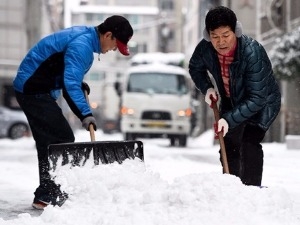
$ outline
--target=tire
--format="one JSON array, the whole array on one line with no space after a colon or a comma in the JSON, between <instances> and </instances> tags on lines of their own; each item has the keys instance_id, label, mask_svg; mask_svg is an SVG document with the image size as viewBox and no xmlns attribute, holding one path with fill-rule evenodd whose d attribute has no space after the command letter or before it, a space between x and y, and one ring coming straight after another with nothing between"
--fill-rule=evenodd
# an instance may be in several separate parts
<instances>
[{"instance_id":1,"label":"tire","mask_svg":"<svg viewBox=\"0 0 300 225\"><path fill-rule=\"evenodd\" d=\"M176 144L176 140L175 136L172 136L170 139L170 146L175 146Z\"/></svg>"},{"instance_id":2,"label":"tire","mask_svg":"<svg viewBox=\"0 0 300 225\"><path fill-rule=\"evenodd\" d=\"M182 147L186 147L187 143L187 135L180 135L178 138L179 146Z\"/></svg>"},{"instance_id":3,"label":"tire","mask_svg":"<svg viewBox=\"0 0 300 225\"><path fill-rule=\"evenodd\" d=\"M133 133L125 133L124 138L126 140L135 140L135 137Z\"/></svg>"},{"instance_id":4,"label":"tire","mask_svg":"<svg viewBox=\"0 0 300 225\"><path fill-rule=\"evenodd\" d=\"M11 139L17 139L28 135L29 129L27 125L22 123L19 123L12 125L10 128L8 133L8 137Z\"/></svg>"}]
</instances>

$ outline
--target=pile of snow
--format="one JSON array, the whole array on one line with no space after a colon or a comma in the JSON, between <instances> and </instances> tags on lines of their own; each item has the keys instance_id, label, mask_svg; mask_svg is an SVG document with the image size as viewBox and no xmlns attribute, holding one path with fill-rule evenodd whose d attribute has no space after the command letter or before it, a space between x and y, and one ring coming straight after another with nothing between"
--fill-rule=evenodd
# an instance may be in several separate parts
<instances>
[{"instance_id":1,"label":"pile of snow","mask_svg":"<svg viewBox=\"0 0 300 225\"><path fill-rule=\"evenodd\" d=\"M208 224L212 225L227 224L236 225L247 224L292 224L294 220L291 197L281 188L267 188L247 187L242 184L239 179L233 176L213 173L199 174L192 174L175 179L173 183L169 183L161 179L159 174L147 170L144 164L138 160L128 160L121 166L117 164L93 166L86 166L82 168L74 168L70 169L66 166L58 168L55 173L57 182L61 184L63 190L70 194L69 200L61 207L47 207L40 217L32 217L28 214L20 214L18 219L6 221L0 219L0 224L13 225L17 224L28 225L43 224L72 225L76 224L103 225L152 225L156 224L165 225L180 225L187 224L191 225Z\"/></svg>"},{"instance_id":2,"label":"pile of snow","mask_svg":"<svg viewBox=\"0 0 300 225\"><path fill-rule=\"evenodd\" d=\"M96 166L88 164L84 168L63 166L57 168L53 175L63 190L69 194L69 198L62 207L48 206L40 216L32 213L21 213L17 217L6 220L0 217L0 225L109 225L221 225L251 225L255 224L290 225L300 224L299 209L294 198L299 196L297 186L293 187L294 193L282 187L276 185L265 188L252 187L243 185L237 177L221 173L218 159L211 161L206 160L206 154L210 154L208 158L216 158L210 153L217 150L217 146L211 146L211 132L195 140L190 140L190 148L183 149L169 148L164 147L154 142L145 143L146 162L142 162L138 159L125 161L122 165L117 164L101 165ZM174 164L177 168L176 172L181 171L169 179L162 178L167 176L167 169ZM267 149L266 155L275 158L279 153L273 150L282 146L275 144L269 146L273 149L271 154ZM7 178L6 183L12 182L18 185L19 176L15 172L11 179ZM10 148L0 152L12 163L13 158L8 157ZM202 170L198 168L193 172L193 164L213 169ZM19 166L15 164L16 169L29 164L23 159ZM281 165L291 171L293 169L284 166L284 157L279 156ZM13 142L3 142L4 146L11 147ZM275 176L270 174L267 165L266 172L268 177ZM199 152L199 143L203 143L203 149ZM24 198L21 190L18 194L20 199ZM34 146L31 141L30 147L34 154ZM278 151L283 156L290 152ZM193 142L197 147L197 151L193 150ZM13 199L13 194L7 199ZM298 152L292 152L296 156ZM298 185L296 179L294 185ZM33 197L29 196L24 199Z\"/></svg>"}]
</instances>

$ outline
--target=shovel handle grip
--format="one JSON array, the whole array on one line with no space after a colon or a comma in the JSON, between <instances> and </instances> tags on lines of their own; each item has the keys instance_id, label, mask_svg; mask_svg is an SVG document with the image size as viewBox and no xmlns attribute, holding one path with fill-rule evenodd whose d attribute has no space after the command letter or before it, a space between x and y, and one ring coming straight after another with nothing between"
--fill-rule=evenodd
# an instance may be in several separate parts
<instances>
[{"instance_id":1,"label":"shovel handle grip","mask_svg":"<svg viewBox=\"0 0 300 225\"><path fill-rule=\"evenodd\" d=\"M215 121L218 122L220 118L218 109L217 104L217 103L213 101L212 104L212 108L214 113Z\"/></svg>"}]
</instances>

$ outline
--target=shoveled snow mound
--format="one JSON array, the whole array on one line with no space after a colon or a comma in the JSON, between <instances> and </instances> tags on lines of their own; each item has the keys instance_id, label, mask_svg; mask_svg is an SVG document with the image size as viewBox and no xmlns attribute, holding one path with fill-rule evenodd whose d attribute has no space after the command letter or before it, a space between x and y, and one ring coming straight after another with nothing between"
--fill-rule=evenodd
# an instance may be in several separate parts
<instances>
[{"instance_id":1,"label":"shoveled snow mound","mask_svg":"<svg viewBox=\"0 0 300 225\"><path fill-rule=\"evenodd\" d=\"M263 188L244 186L239 179L231 175L215 173L192 174L177 178L171 183L162 179L159 174L147 169L144 163L137 160L127 160L121 165L117 164L101 165L97 166L87 165L83 168L77 168L60 167L55 171L56 181L60 183L63 190L69 193L69 200L61 207L48 206L40 217L32 217L28 214L21 214L17 219L5 221L0 218L0 224L11 225L19 224L26 225L42 225L46 224L57 225L157 225L221 225L237 225L270 224L274 225L291 224L297 224L292 207L292 198L284 189L271 187Z\"/></svg>"}]
</instances>

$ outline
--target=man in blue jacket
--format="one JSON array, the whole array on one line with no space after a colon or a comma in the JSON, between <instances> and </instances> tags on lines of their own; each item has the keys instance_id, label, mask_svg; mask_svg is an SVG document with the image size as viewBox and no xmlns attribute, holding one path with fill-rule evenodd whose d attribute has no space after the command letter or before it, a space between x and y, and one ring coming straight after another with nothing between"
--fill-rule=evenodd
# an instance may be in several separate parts
<instances>
[{"instance_id":1,"label":"man in blue jacket","mask_svg":"<svg viewBox=\"0 0 300 225\"><path fill-rule=\"evenodd\" d=\"M27 117L36 145L38 157L40 185L34 193L33 208L42 209L49 204L61 206L67 198L67 194L61 192L60 188L51 179L49 172L49 167L47 147L51 144L59 143L74 142L75 138L72 130L56 101L62 90L63 96L74 113L81 121L83 127L87 130L91 123L96 131L96 121L84 95L83 89L88 88L83 81L85 75L93 64L94 58L94 53L104 54L111 50L115 51L117 49L124 55L129 55L128 42L133 35L133 30L128 20L121 16L116 15L107 18L104 22L95 27L76 26L65 29L52 34L42 39L30 49L20 65L13 83L16 95L17 101Z\"/></svg>"},{"instance_id":2,"label":"man in blue jacket","mask_svg":"<svg viewBox=\"0 0 300 225\"><path fill-rule=\"evenodd\" d=\"M278 85L274 77L270 61L264 48L258 42L247 36L242 34L242 28L233 11L223 6L218 6L208 12L205 21L206 27L203 34L204 38L196 47L189 64L189 72L196 86L205 96L205 100L208 105L212 106L212 102L217 102L220 96L220 120L216 122L216 133L223 132L224 139L230 174L238 176L245 185L261 186L263 167L263 152L261 143L267 130L275 119L280 110L281 102L281 96ZM209 76L208 71L215 81L215 87Z\"/></svg>"}]
</instances>

